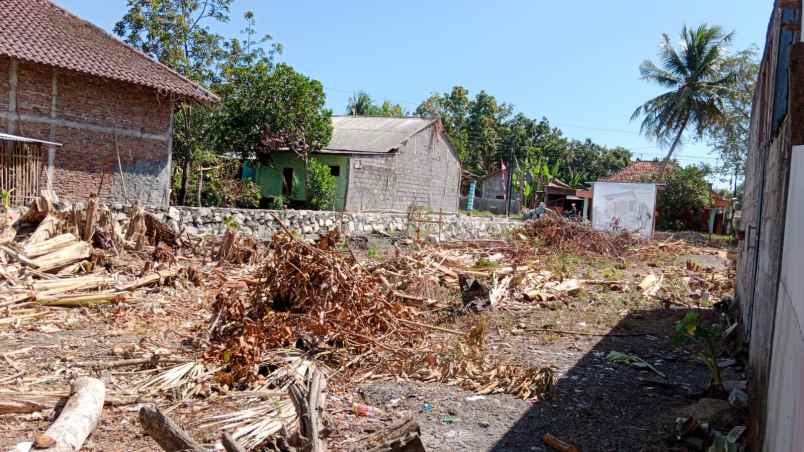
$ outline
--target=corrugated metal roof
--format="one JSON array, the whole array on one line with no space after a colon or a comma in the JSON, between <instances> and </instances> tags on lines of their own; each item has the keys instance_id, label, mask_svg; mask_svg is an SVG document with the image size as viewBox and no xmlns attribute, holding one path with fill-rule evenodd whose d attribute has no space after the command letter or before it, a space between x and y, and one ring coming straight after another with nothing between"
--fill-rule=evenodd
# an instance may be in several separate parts
<instances>
[{"instance_id":1,"label":"corrugated metal roof","mask_svg":"<svg viewBox=\"0 0 804 452\"><path fill-rule=\"evenodd\" d=\"M41 140L19 136L2 133L0 133L0 141L9 141L31 143L38 143L42 144L58 146L62 146L62 144L58 143Z\"/></svg>"},{"instance_id":2,"label":"corrugated metal roof","mask_svg":"<svg viewBox=\"0 0 804 452\"><path fill-rule=\"evenodd\" d=\"M340 153L387 153L399 148L403 141L434 123L437 119L413 118L399 118L355 116L337 116L332 118L333 128L332 137L328 146L321 152Z\"/></svg>"}]
</instances>

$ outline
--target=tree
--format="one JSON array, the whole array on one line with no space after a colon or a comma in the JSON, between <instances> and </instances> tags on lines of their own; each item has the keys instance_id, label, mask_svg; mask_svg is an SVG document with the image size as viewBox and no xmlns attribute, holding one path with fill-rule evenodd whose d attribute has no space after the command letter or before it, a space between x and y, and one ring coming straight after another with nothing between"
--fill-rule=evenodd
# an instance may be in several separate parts
<instances>
[{"instance_id":1,"label":"tree","mask_svg":"<svg viewBox=\"0 0 804 452\"><path fill-rule=\"evenodd\" d=\"M128 43L192 80L222 95L226 95L239 81L239 74L252 65L260 66L264 70L270 69L275 55L282 52L281 44L271 44L268 50L263 47L271 41L269 34L256 39L256 19L251 11L245 12L246 27L243 31L245 41L234 38L227 40L222 36L211 31L210 24L228 22L231 0L128 0L128 11L114 27L114 32ZM176 200L178 204L185 204L187 191L193 165L203 165L214 159L214 151L209 147L210 107L183 103L176 108L174 120L173 159L182 169Z\"/></svg>"},{"instance_id":2,"label":"tree","mask_svg":"<svg viewBox=\"0 0 804 452\"><path fill-rule=\"evenodd\" d=\"M394 104L387 100L379 105L374 104L372 98L364 91L357 91L349 100L346 113L349 115L360 116L405 117L404 109L398 104Z\"/></svg>"},{"instance_id":3,"label":"tree","mask_svg":"<svg viewBox=\"0 0 804 452\"><path fill-rule=\"evenodd\" d=\"M310 206L316 210L334 210L336 199L336 188L337 182L336 177L331 175L330 168L326 165L314 158L310 160L309 170L310 174L309 179L309 193L307 196Z\"/></svg>"},{"instance_id":4,"label":"tree","mask_svg":"<svg viewBox=\"0 0 804 452\"><path fill-rule=\"evenodd\" d=\"M657 206L658 214L658 228L668 230L676 230L687 229L696 225L690 223L698 219L703 211L710 204L710 186L706 178L711 174L711 168L705 165L690 165L686 167L682 167L675 163L671 163L664 175L666 185L659 195Z\"/></svg>"},{"instance_id":5,"label":"tree","mask_svg":"<svg viewBox=\"0 0 804 452\"><path fill-rule=\"evenodd\" d=\"M752 104L759 70L758 51L757 47L750 47L725 59L724 64L725 71L734 74L733 86L729 91L724 104L724 114L723 121L715 125L709 133L709 143L714 153L718 155L722 163L716 172L726 177L733 177L733 188L738 184L737 175L742 174L748 153L749 137Z\"/></svg>"},{"instance_id":6,"label":"tree","mask_svg":"<svg viewBox=\"0 0 804 452\"><path fill-rule=\"evenodd\" d=\"M325 148L332 134L331 111L325 109L325 95L321 83L297 72L288 64L278 64L269 72L256 65L241 72L239 84L234 87L215 114L213 140L220 151L240 154L243 159L255 158L268 163L273 152L294 151L305 163L305 188L308 187L308 170L311 151Z\"/></svg>"},{"instance_id":7,"label":"tree","mask_svg":"<svg viewBox=\"0 0 804 452\"><path fill-rule=\"evenodd\" d=\"M641 132L670 147L664 162L668 162L683 139L685 132L692 130L694 139L701 139L709 129L724 121L725 104L735 77L724 65L727 50L734 33L725 34L720 27L704 25L694 29L683 27L681 35L682 41L677 51L674 47L669 37L664 33L659 53L661 68L650 61L644 61L640 67L642 79L656 84L669 90L638 107L631 116L632 121L642 117Z\"/></svg>"},{"instance_id":8,"label":"tree","mask_svg":"<svg viewBox=\"0 0 804 452\"><path fill-rule=\"evenodd\" d=\"M114 32L128 43L194 81L208 83L213 80L218 62L223 56L222 37L211 31L208 22L228 22L231 0L128 0L128 11L114 27Z\"/></svg>"}]
</instances>

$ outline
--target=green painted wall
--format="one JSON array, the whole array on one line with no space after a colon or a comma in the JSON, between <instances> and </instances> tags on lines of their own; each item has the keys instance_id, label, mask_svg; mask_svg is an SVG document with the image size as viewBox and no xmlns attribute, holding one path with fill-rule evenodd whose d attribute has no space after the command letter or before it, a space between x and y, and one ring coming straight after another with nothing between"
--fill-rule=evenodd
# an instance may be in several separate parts
<instances>
[{"instance_id":1,"label":"green painted wall","mask_svg":"<svg viewBox=\"0 0 804 452\"><path fill-rule=\"evenodd\" d=\"M285 152L272 155L272 162L271 166L256 164L255 172L255 180L262 188L262 197L274 197L282 194L282 171L286 168L292 168L294 178L291 199L301 201L305 200L304 179L304 163L295 153ZM318 154L313 157L326 165L340 167L340 174L336 178L336 209L344 210L348 179L349 167L349 157L341 155ZM243 174L251 173L247 170Z\"/></svg>"}]
</instances>

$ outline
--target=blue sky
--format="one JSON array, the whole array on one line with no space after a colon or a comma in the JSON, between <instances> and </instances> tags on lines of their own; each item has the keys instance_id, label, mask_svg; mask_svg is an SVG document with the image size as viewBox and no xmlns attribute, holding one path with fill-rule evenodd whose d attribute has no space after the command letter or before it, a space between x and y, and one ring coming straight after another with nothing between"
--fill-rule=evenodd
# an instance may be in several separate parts
<instances>
[{"instance_id":1,"label":"blue sky","mask_svg":"<svg viewBox=\"0 0 804 452\"><path fill-rule=\"evenodd\" d=\"M663 154L656 144L638 135L638 124L629 122L630 113L643 101L659 93L657 88L639 80L638 66L643 59L655 57L661 33L666 32L676 38L683 24L696 25L706 22L736 31L735 50L755 43L762 48L773 0L679 0L675 1L595 0L557 1L537 0L459 0L388 2L379 1L235 0L231 23L214 28L223 34L235 35L243 28L242 14L247 9L255 12L260 33L269 33L286 47L281 60L325 84L329 105L335 113L343 113L351 92L365 90L377 100L391 100L411 111L432 92L448 91L455 84L463 85L473 93L484 89L532 118L545 116L569 136L580 139L588 138L610 146L621 145L632 149L637 157L652 158ZM125 11L126 0L55 0L70 11L110 31ZM715 163L705 144L687 144L680 152L682 164L697 161Z\"/></svg>"}]
</instances>

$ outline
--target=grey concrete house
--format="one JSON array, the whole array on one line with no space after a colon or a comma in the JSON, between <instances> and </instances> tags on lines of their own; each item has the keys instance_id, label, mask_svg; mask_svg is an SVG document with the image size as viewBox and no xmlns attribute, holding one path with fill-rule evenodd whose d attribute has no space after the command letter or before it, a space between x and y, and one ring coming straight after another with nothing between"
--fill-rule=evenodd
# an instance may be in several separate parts
<instances>
[{"instance_id":1,"label":"grey concrete house","mask_svg":"<svg viewBox=\"0 0 804 452\"><path fill-rule=\"evenodd\" d=\"M333 133L329 146L314 153L314 158L329 166L337 181L337 200L333 209L351 211L386 210L405 211L412 205L434 211L456 212L458 208L461 172L461 164L438 119L343 116L333 118ZM265 199L282 195L286 199L301 201L305 199L304 184L304 164L294 153L283 153L273 157L273 165L258 165L252 177L261 185Z\"/></svg>"}]
</instances>

